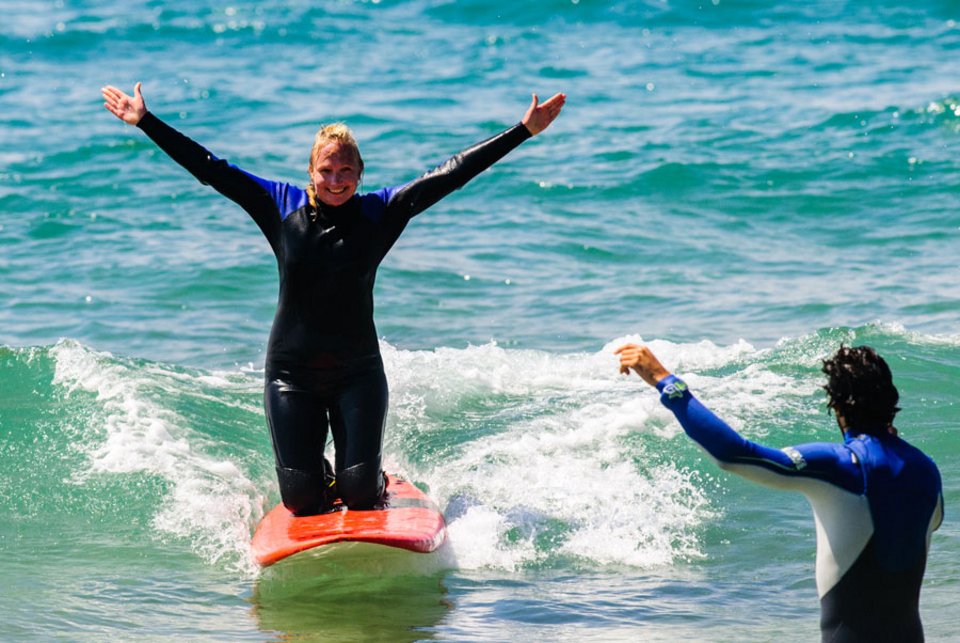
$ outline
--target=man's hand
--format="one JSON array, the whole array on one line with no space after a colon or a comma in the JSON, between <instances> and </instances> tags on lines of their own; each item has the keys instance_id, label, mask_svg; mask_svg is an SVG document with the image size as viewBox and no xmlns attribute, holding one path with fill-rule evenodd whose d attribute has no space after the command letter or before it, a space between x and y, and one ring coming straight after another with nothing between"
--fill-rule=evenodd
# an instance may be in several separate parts
<instances>
[{"instance_id":1,"label":"man's hand","mask_svg":"<svg viewBox=\"0 0 960 643\"><path fill-rule=\"evenodd\" d=\"M617 349L614 353L620 355L620 372L627 375L632 368L645 382L652 386L656 386L659 381L670 375L669 371L663 366L652 352L645 346L638 346L634 344L627 344Z\"/></svg>"}]
</instances>

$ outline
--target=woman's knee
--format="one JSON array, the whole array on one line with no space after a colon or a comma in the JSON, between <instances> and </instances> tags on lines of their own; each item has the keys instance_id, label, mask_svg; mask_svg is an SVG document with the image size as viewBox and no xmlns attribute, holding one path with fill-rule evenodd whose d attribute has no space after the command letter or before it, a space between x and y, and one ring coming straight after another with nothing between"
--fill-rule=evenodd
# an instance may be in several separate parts
<instances>
[{"instance_id":1,"label":"woman's knee","mask_svg":"<svg viewBox=\"0 0 960 643\"><path fill-rule=\"evenodd\" d=\"M315 515L328 510L333 504L334 499L329 474L321 468L320 470L306 470L283 467L276 467L282 501L285 507L297 516Z\"/></svg>"},{"instance_id":2,"label":"woman's knee","mask_svg":"<svg viewBox=\"0 0 960 643\"><path fill-rule=\"evenodd\" d=\"M385 481L378 462L364 462L344 469L338 472L336 485L339 496L345 505L351 509L368 509L381 501L385 488Z\"/></svg>"}]
</instances>

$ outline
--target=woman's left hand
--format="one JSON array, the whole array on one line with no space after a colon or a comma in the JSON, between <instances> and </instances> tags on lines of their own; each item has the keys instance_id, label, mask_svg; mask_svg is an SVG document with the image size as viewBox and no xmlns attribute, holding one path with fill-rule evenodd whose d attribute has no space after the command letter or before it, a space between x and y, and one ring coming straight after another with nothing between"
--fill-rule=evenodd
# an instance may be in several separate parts
<instances>
[{"instance_id":1,"label":"woman's left hand","mask_svg":"<svg viewBox=\"0 0 960 643\"><path fill-rule=\"evenodd\" d=\"M537 93L532 95L532 101L521 122L527 128L531 135L535 135L541 132L548 127L559 114L565 102L566 95L562 93L558 93L553 96L543 103L539 105Z\"/></svg>"}]
</instances>

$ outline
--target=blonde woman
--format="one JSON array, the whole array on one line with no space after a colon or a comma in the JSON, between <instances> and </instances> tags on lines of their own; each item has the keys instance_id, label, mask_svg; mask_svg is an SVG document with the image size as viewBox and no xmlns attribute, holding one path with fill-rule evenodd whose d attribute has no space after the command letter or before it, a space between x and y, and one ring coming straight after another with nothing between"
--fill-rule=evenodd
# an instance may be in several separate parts
<instances>
[{"instance_id":1,"label":"blonde woman","mask_svg":"<svg viewBox=\"0 0 960 643\"><path fill-rule=\"evenodd\" d=\"M140 129L177 163L246 210L264 233L277 258L280 278L279 299L265 362L265 410L272 437L282 501L297 516L324 512L338 496L349 508L370 508L383 494L381 455L388 394L373 316L373 289L377 268L411 218L462 186L526 140L544 130L558 116L566 97L560 93L541 104L535 95L520 123L457 154L437 168L408 183L357 195L364 164L353 135L343 124L324 127L318 133L309 158L307 188L258 178L220 159L148 111L138 82L132 97L111 85L101 89L106 109L125 122ZM323 453L329 430L335 443L335 489Z\"/></svg>"}]
</instances>

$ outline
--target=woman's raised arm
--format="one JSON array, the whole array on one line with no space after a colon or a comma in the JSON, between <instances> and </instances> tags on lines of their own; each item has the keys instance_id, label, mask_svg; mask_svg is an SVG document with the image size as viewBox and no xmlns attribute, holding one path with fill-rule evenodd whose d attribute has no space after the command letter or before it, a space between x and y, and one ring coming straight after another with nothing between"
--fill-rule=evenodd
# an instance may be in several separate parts
<instances>
[{"instance_id":1,"label":"woman's raised arm","mask_svg":"<svg viewBox=\"0 0 960 643\"><path fill-rule=\"evenodd\" d=\"M545 129L558 116L567 96L559 92L540 105L535 93L521 122L499 134L458 153L433 170L402 186L394 193L387 207L409 218L421 212L466 183L498 161L524 141Z\"/></svg>"}]
</instances>

